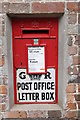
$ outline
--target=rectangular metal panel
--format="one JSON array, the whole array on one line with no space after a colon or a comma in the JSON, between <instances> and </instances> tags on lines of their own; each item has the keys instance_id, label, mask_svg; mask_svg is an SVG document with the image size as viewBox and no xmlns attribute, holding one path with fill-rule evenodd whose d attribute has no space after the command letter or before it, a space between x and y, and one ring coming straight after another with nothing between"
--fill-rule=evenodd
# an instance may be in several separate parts
<instances>
[{"instance_id":1,"label":"rectangular metal panel","mask_svg":"<svg viewBox=\"0 0 80 120\"><path fill-rule=\"evenodd\" d=\"M46 46L46 54L45 52L46 60L46 70L50 69L48 68L53 69L54 67L55 71L55 90L53 91L55 96L53 102L49 100L45 101L47 100L41 101L43 100L38 100L37 103L57 103L58 101L58 19L56 18L52 19L54 18L34 18L30 19L23 18L19 19L13 19L12 22L13 41L13 66L14 82L14 89L15 103L20 104L22 103L23 104L31 102L29 100L27 101L18 101L17 95L19 91L17 91L17 83L19 79L16 78L17 74L17 70L21 69L21 70L29 68L27 66L28 61L26 51L26 45L30 45L33 46L37 45L39 46L43 44L47 45ZM36 42L34 41L35 39L39 41ZM34 100L32 103L36 103ZM46 75L46 72L44 75L42 74L43 76ZM29 91L24 91L27 92L31 92ZM34 83L35 82L31 83L34 84ZM47 84L47 79L46 82ZM46 90L45 93L46 95ZM29 73L25 73L27 74ZM30 75L26 75L28 76ZM39 78L38 79L39 81ZM44 79L43 80L44 82ZM53 79L52 80L53 82Z\"/></svg>"}]
</instances>

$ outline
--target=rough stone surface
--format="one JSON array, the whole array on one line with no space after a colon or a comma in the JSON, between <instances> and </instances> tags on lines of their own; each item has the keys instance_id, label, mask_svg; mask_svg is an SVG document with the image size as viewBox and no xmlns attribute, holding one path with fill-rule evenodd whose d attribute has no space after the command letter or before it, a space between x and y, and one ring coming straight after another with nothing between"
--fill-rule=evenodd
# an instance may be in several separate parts
<instances>
[{"instance_id":1,"label":"rough stone surface","mask_svg":"<svg viewBox=\"0 0 80 120\"><path fill-rule=\"evenodd\" d=\"M58 3L56 2L52 3L54 2L48 2L44 3L42 1L41 3L37 2L33 2L32 5L32 13L64 13L64 2L60 3L59 1Z\"/></svg>"},{"instance_id":2,"label":"rough stone surface","mask_svg":"<svg viewBox=\"0 0 80 120\"><path fill-rule=\"evenodd\" d=\"M78 25L73 25L75 24L71 25L72 24L68 25L68 32L69 36L71 34L78 34Z\"/></svg>"},{"instance_id":3,"label":"rough stone surface","mask_svg":"<svg viewBox=\"0 0 80 120\"><path fill-rule=\"evenodd\" d=\"M78 3L78 11L80 14L80 0Z\"/></svg>"},{"instance_id":4,"label":"rough stone surface","mask_svg":"<svg viewBox=\"0 0 80 120\"><path fill-rule=\"evenodd\" d=\"M27 120L78 120L80 119L70 118L72 119L68 118L34 118L36 119L32 118L27 118ZM14 120L16 119L1 119L4 120ZM15 120L24 120L26 119L21 119L23 118L19 119L21 118L18 119Z\"/></svg>"},{"instance_id":5,"label":"rough stone surface","mask_svg":"<svg viewBox=\"0 0 80 120\"><path fill-rule=\"evenodd\" d=\"M6 112L6 118L27 118L27 116L26 112L19 111L15 112L17 111L13 112Z\"/></svg>"},{"instance_id":6,"label":"rough stone surface","mask_svg":"<svg viewBox=\"0 0 80 120\"><path fill-rule=\"evenodd\" d=\"M68 38L68 45L71 46L72 46L72 39L73 39L70 35Z\"/></svg>"},{"instance_id":7,"label":"rough stone surface","mask_svg":"<svg viewBox=\"0 0 80 120\"><path fill-rule=\"evenodd\" d=\"M73 70L70 65L68 68L68 74L70 75Z\"/></svg>"},{"instance_id":8,"label":"rough stone surface","mask_svg":"<svg viewBox=\"0 0 80 120\"><path fill-rule=\"evenodd\" d=\"M76 103L68 103L67 106L68 104L68 108L72 110L72 109L76 109Z\"/></svg>"},{"instance_id":9,"label":"rough stone surface","mask_svg":"<svg viewBox=\"0 0 80 120\"><path fill-rule=\"evenodd\" d=\"M67 102L69 102L73 103L75 100L74 94L67 94Z\"/></svg>"},{"instance_id":10,"label":"rough stone surface","mask_svg":"<svg viewBox=\"0 0 80 120\"><path fill-rule=\"evenodd\" d=\"M30 8L30 4L28 3L11 3L9 6L9 11L7 12L12 13L29 13Z\"/></svg>"},{"instance_id":11,"label":"rough stone surface","mask_svg":"<svg viewBox=\"0 0 80 120\"><path fill-rule=\"evenodd\" d=\"M5 111L6 107L6 104L4 103L0 103L0 112L3 111L1 112Z\"/></svg>"},{"instance_id":12,"label":"rough stone surface","mask_svg":"<svg viewBox=\"0 0 80 120\"><path fill-rule=\"evenodd\" d=\"M78 22L80 25L80 14L78 14Z\"/></svg>"},{"instance_id":13,"label":"rough stone surface","mask_svg":"<svg viewBox=\"0 0 80 120\"><path fill-rule=\"evenodd\" d=\"M13 3L20 3L24 1L22 0L8 0L8 2Z\"/></svg>"},{"instance_id":14,"label":"rough stone surface","mask_svg":"<svg viewBox=\"0 0 80 120\"><path fill-rule=\"evenodd\" d=\"M79 35L75 35L75 41L78 40L79 40Z\"/></svg>"},{"instance_id":15,"label":"rough stone surface","mask_svg":"<svg viewBox=\"0 0 80 120\"><path fill-rule=\"evenodd\" d=\"M80 92L80 84L78 84L78 92Z\"/></svg>"},{"instance_id":16,"label":"rough stone surface","mask_svg":"<svg viewBox=\"0 0 80 120\"><path fill-rule=\"evenodd\" d=\"M80 111L80 102L78 102L78 108Z\"/></svg>"},{"instance_id":17,"label":"rough stone surface","mask_svg":"<svg viewBox=\"0 0 80 120\"><path fill-rule=\"evenodd\" d=\"M7 87L4 85L0 85L0 94L7 94Z\"/></svg>"},{"instance_id":18,"label":"rough stone surface","mask_svg":"<svg viewBox=\"0 0 80 120\"><path fill-rule=\"evenodd\" d=\"M80 46L79 49L78 53L80 56Z\"/></svg>"},{"instance_id":19,"label":"rough stone surface","mask_svg":"<svg viewBox=\"0 0 80 120\"><path fill-rule=\"evenodd\" d=\"M47 111L28 111L27 113L27 117L30 118L44 118L48 117L48 115Z\"/></svg>"},{"instance_id":20,"label":"rough stone surface","mask_svg":"<svg viewBox=\"0 0 80 120\"><path fill-rule=\"evenodd\" d=\"M78 26L78 34L80 34L80 23Z\"/></svg>"},{"instance_id":21,"label":"rough stone surface","mask_svg":"<svg viewBox=\"0 0 80 120\"><path fill-rule=\"evenodd\" d=\"M68 118L74 119L76 116L76 111L70 111L70 110L66 112L65 117Z\"/></svg>"},{"instance_id":22,"label":"rough stone surface","mask_svg":"<svg viewBox=\"0 0 80 120\"><path fill-rule=\"evenodd\" d=\"M78 101L80 101L80 94L76 94L75 96L75 100Z\"/></svg>"},{"instance_id":23,"label":"rough stone surface","mask_svg":"<svg viewBox=\"0 0 80 120\"><path fill-rule=\"evenodd\" d=\"M78 75L79 73L79 69L78 71L77 67L73 67L73 75Z\"/></svg>"},{"instance_id":24,"label":"rough stone surface","mask_svg":"<svg viewBox=\"0 0 80 120\"><path fill-rule=\"evenodd\" d=\"M80 64L80 56L73 56L73 64L76 65Z\"/></svg>"},{"instance_id":25,"label":"rough stone surface","mask_svg":"<svg viewBox=\"0 0 80 120\"><path fill-rule=\"evenodd\" d=\"M51 118L60 118L61 116L61 111L56 111L52 110L54 111L48 111L48 117Z\"/></svg>"},{"instance_id":26,"label":"rough stone surface","mask_svg":"<svg viewBox=\"0 0 80 120\"><path fill-rule=\"evenodd\" d=\"M67 8L69 11L70 12L78 12L78 3L76 2L68 2L67 4Z\"/></svg>"},{"instance_id":27,"label":"rough stone surface","mask_svg":"<svg viewBox=\"0 0 80 120\"><path fill-rule=\"evenodd\" d=\"M4 36L4 25L1 25L0 23L0 36Z\"/></svg>"},{"instance_id":28,"label":"rough stone surface","mask_svg":"<svg viewBox=\"0 0 80 120\"><path fill-rule=\"evenodd\" d=\"M80 45L80 40L76 40L75 43L75 45Z\"/></svg>"},{"instance_id":29,"label":"rough stone surface","mask_svg":"<svg viewBox=\"0 0 80 120\"><path fill-rule=\"evenodd\" d=\"M69 55L73 55L77 54L77 47L68 47L68 53Z\"/></svg>"},{"instance_id":30,"label":"rough stone surface","mask_svg":"<svg viewBox=\"0 0 80 120\"><path fill-rule=\"evenodd\" d=\"M1 59L0 57L0 67L4 65L5 61L5 59L3 55Z\"/></svg>"},{"instance_id":31,"label":"rough stone surface","mask_svg":"<svg viewBox=\"0 0 80 120\"><path fill-rule=\"evenodd\" d=\"M80 111L78 109L77 114L77 118L80 119Z\"/></svg>"},{"instance_id":32,"label":"rough stone surface","mask_svg":"<svg viewBox=\"0 0 80 120\"><path fill-rule=\"evenodd\" d=\"M75 24L77 21L77 14L69 14L68 17L68 23L71 24Z\"/></svg>"},{"instance_id":33,"label":"rough stone surface","mask_svg":"<svg viewBox=\"0 0 80 120\"><path fill-rule=\"evenodd\" d=\"M78 35L76 41L75 39L75 43L73 44L77 45L80 45L80 35Z\"/></svg>"},{"instance_id":34,"label":"rough stone surface","mask_svg":"<svg viewBox=\"0 0 80 120\"><path fill-rule=\"evenodd\" d=\"M69 80L68 84L69 83L80 83L80 77L78 77L72 80Z\"/></svg>"},{"instance_id":35,"label":"rough stone surface","mask_svg":"<svg viewBox=\"0 0 80 120\"><path fill-rule=\"evenodd\" d=\"M0 13L2 13L2 3L0 3Z\"/></svg>"},{"instance_id":36,"label":"rough stone surface","mask_svg":"<svg viewBox=\"0 0 80 120\"><path fill-rule=\"evenodd\" d=\"M76 87L75 84L68 84L67 88L66 89L66 93L74 93L76 91Z\"/></svg>"},{"instance_id":37,"label":"rough stone surface","mask_svg":"<svg viewBox=\"0 0 80 120\"><path fill-rule=\"evenodd\" d=\"M7 2L3 2L2 5L2 12L4 13L8 13L9 9L9 3Z\"/></svg>"},{"instance_id":38,"label":"rough stone surface","mask_svg":"<svg viewBox=\"0 0 80 120\"><path fill-rule=\"evenodd\" d=\"M6 96L8 95L1 95L0 98L0 103L4 103L7 102L8 97Z\"/></svg>"}]
</instances>

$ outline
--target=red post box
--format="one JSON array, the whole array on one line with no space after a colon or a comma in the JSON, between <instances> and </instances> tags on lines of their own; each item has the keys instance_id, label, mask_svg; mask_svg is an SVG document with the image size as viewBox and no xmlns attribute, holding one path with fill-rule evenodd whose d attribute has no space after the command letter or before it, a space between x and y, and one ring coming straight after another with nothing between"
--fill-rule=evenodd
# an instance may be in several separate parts
<instances>
[{"instance_id":1,"label":"red post box","mask_svg":"<svg viewBox=\"0 0 80 120\"><path fill-rule=\"evenodd\" d=\"M52 19L54 18L30 18L26 19L13 19L12 22L13 43L13 64L14 82L14 91L15 103L19 104L38 103L57 103L58 101L58 19L56 18Z\"/></svg>"}]
</instances>

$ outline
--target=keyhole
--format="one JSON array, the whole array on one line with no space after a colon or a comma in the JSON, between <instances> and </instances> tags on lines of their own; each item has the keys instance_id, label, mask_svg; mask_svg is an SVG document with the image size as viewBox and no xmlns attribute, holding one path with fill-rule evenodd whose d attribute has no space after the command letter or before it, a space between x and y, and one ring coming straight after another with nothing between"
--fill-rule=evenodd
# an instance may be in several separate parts
<instances>
[{"instance_id":1,"label":"keyhole","mask_svg":"<svg viewBox=\"0 0 80 120\"><path fill-rule=\"evenodd\" d=\"M22 67L22 63L21 61L21 65Z\"/></svg>"}]
</instances>

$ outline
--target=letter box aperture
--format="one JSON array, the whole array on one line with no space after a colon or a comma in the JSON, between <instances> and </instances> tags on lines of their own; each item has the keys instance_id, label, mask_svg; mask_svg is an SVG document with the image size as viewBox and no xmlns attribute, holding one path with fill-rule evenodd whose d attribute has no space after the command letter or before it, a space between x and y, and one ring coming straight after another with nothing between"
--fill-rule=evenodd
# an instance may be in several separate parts
<instances>
[{"instance_id":1,"label":"letter box aperture","mask_svg":"<svg viewBox=\"0 0 80 120\"><path fill-rule=\"evenodd\" d=\"M46 103L46 104L51 103L57 103L58 101L58 19L56 18L30 18L17 19L19 18L12 20L12 25L13 43L13 65L14 83L14 95L15 103L18 104L43 103L43 104Z\"/></svg>"}]
</instances>

